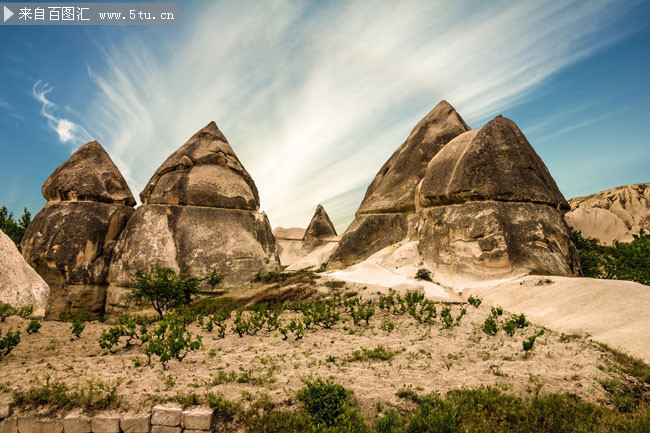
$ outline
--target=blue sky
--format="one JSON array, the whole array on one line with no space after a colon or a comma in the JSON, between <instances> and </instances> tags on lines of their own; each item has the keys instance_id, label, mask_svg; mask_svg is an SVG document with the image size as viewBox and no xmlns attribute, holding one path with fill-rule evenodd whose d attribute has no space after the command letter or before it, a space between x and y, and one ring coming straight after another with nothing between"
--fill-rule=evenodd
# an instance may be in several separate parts
<instances>
[{"instance_id":1,"label":"blue sky","mask_svg":"<svg viewBox=\"0 0 650 433\"><path fill-rule=\"evenodd\" d=\"M650 181L650 2L566 1L461 1L353 2L253 1L211 2L178 2L182 13L179 24L161 27L0 27L0 202L18 214L25 205L35 214L45 202L40 193L43 181L79 146L93 138L103 143L137 196L159 164L197 130L215 120L256 182L272 226L306 226L316 205L322 202L340 232L348 226L369 182L418 121L442 99L448 100L474 129L500 113L516 122L542 157L567 199L620 185Z\"/></svg>"}]
</instances>

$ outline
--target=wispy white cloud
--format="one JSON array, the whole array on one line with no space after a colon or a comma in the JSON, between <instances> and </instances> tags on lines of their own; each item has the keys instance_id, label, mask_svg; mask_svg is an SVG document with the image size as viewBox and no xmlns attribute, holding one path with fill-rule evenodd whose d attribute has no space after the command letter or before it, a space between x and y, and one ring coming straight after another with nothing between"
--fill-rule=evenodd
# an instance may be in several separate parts
<instances>
[{"instance_id":1,"label":"wispy white cloud","mask_svg":"<svg viewBox=\"0 0 650 433\"><path fill-rule=\"evenodd\" d=\"M33 86L32 90L33 96L42 104L40 112L47 120L48 125L57 133L61 142L70 144L76 146L86 141L89 141L89 135L84 128L70 120L65 118L58 117L54 114L56 110L56 105L46 97L54 88L47 83L43 83L41 80L37 80Z\"/></svg>"},{"instance_id":2,"label":"wispy white cloud","mask_svg":"<svg viewBox=\"0 0 650 433\"><path fill-rule=\"evenodd\" d=\"M323 203L341 232L349 223L372 177L422 116L444 97L471 123L487 118L524 99L552 74L626 35L606 30L632 3L567 1L561 2L318 2L280 1L257 4L234 2L201 3L201 13L183 9L183 23L151 38L129 35L123 39L98 43L105 56L103 65L89 65L89 74L100 89L88 105L86 126L98 135L135 191L140 191L159 164L198 129L215 119L258 185L263 206L274 226L306 226L317 203Z\"/></svg>"},{"instance_id":3,"label":"wispy white cloud","mask_svg":"<svg viewBox=\"0 0 650 433\"><path fill-rule=\"evenodd\" d=\"M0 108L5 109L3 110L8 110L10 109L10 105L3 99L5 98L0 98Z\"/></svg>"}]
</instances>

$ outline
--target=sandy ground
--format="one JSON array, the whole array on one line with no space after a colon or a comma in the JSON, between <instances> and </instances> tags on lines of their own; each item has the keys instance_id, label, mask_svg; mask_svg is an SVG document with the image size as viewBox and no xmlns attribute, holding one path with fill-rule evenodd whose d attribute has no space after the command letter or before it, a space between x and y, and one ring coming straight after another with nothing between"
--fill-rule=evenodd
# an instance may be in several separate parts
<instances>
[{"instance_id":1,"label":"sandy ground","mask_svg":"<svg viewBox=\"0 0 650 433\"><path fill-rule=\"evenodd\" d=\"M98 347L99 336L110 325L96 322L89 323L79 340L70 341L69 323L46 322L36 335L23 334L21 343L9 356L0 362L0 381L12 388L26 389L48 375L73 387L94 379L108 383L123 379L118 391L124 402L122 411L133 411L152 406L155 400L182 392L194 392L201 395L213 390L235 400L267 393L276 402L286 402L292 400L306 377L329 378L353 390L366 414L373 415L376 401L387 407L402 407L407 403L395 395L398 390L408 386L419 392L445 392L454 388L492 385L519 394L560 391L573 392L590 401L605 401L606 397L599 381L613 374L599 368L608 363L611 355L586 339L565 337L551 330L539 338L530 358L523 357L522 341L539 328L532 325L509 337L501 330L497 336L488 336L480 329L490 309L484 304L478 309L466 305L467 313L458 326L448 330L442 329L438 319L435 324L419 324L407 314L398 316L378 311L367 326L354 326L348 313L342 313L343 320L332 329L312 329L300 340L282 338L278 331L263 331L258 335L240 337L229 328L224 340L193 324L190 332L203 335L204 348L192 353L181 363L172 361L168 370L163 370L160 364L146 365L146 357L138 347L112 354ZM390 360L350 361L350 355L361 348L373 349L379 345L398 353ZM254 379L217 384L214 379L221 372L232 372L239 377L248 374ZM26 327L27 321L11 316L0 328L4 333L8 328ZM393 320L396 329L390 333L379 328L383 320ZM300 313L286 311L280 319L285 323ZM0 392L0 400L11 399L8 393ZM463 305L452 305L455 316Z\"/></svg>"},{"instance_id":2,"label":"sandy ground","mask_svg":"<svg viewBox=\"0 0 650 433\"><path fill-rule=\"evenodd\" d=\"M535 323L564 333L585 333L597 341L608 344L643 360L650 363L650 287L629 281L607 280L586 278L548 277L531 276L495 286L478 288L466 291L465 295L476 294L493 304L498 304L509 310L523 312Z\"/></svg>"}]
</instances>

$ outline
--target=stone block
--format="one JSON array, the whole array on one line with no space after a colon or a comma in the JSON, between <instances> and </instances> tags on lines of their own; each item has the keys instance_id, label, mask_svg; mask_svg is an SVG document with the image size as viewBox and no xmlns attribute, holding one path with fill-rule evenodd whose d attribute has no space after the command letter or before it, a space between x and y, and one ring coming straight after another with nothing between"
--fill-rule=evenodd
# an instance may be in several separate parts
<instances>
[{"instance_id":1,"label":"stone block","mask_svg":"<svg viewBox=\"0 0 650 433\"><path fill-rule=\"evenodd\" d=\"M103 415L105 416L97 416L92 419L92 433L120 433L120 420L119 416Z\"/></svg>"},{"instance_id":2,"label":"stone block","mask_svg":"<svg viewBox=\"0 0 650 433\"><path fill-rule=\"evenodd\" d=\"M203 430L210 430L212 425L213 410L208 408L194 408L183 411L182 416L182 426L184 429Z\"/></svg>"},{"instance_id":3,"label":"stone block","mask_svg":"<svg viewBox=\"0 0 650 433\"><path fill-rule=\"evenodd\" d=\"M120 427L124 433L149 433L151 424L151 414L144 414L142 415L131 415L123 416L120 421Z\"/></svg>"},{"instance_id":4,"label":"stone block","mask_svg":"<svg viewBox=\"0 0 650 433\"><path fill-rule=\"evenodd\" d=\"M7 418L12 414L12 408L10 404L0 404L0 420Z\"/></svg>"},{"instance_id":5,"label":"stone block","mask_svg":"<svg viewBox=\"0 0 650 433\"><path fill-rule=\"evenodd\" d=\"M62 433L64 432L62 420L45 420L28 417L18 417L18 431L21 433Z\"/></svg>"},{"instance_id":6,"label":"stone block","mask_svg":"<svg viewBox=\"0 0 650 433\"><path fill-rule=\"evenodd\" d=\"M0 433L18 433L17 419L14 417L9 417L0 422Z\"/></svg>"},{"instance_id":7,"label":"stone block","mask_svg":"<svg viewBox=\"0 0 650 433\"><path fill-rule=\"evenodd\" d=\"M153 408L151 420L151 425L164 426L168 426L173 427L180 426L181 422L182 409L178 408L178 407L158 405Z\"/></svg>"},{"instance_id":8,"label":"stone block","mask_svg":"<svg viewBox=\"0 0 650 433\"><path fill-rule=\"evenodd\" d=\"M91 420L89 417L77 414L70 414L64 418L63 423L65 433L91 433Z\"/></svg>"},{"instance_id":9,"label":"stone block","mask_svg":"<svg viewBox=\"0 0 650 433\"><path fill-rule=\"evenodd\" d=\"M157 425L153 425L151 431L151 433L182 433L182 428L178 426L178 427L165 426Z\"/></svg>"}]
</instances>

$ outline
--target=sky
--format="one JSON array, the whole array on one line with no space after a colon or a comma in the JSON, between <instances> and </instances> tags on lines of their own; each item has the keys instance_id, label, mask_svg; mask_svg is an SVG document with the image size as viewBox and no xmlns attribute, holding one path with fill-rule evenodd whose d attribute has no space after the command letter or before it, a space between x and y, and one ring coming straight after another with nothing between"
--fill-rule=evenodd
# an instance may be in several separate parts
<instances>
[{"instance_id":1,"label":"sky","mask_svg":"<svg viewBox=\"0 0 650 433\"><path fill-rule=\"evenodd\" d=\"M423 116L443 98L451 103L472 128L478 128L500 113L516 122L549 169L567 199L626 184L650 181L650 2L636 1L296 1L178 1L182 17L174 26L0 27L0 203L19 215L25 205L34 215L45 203L40 191L45 179L80 146L94 138L104 146L118 166L136 197L160 164L198 130L214 119L258 186L262 207L274 227L307 226L315 207L322 202L340 233L349 225L373 176Z\"/></svg>"}]
</instances>

